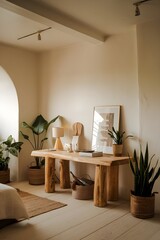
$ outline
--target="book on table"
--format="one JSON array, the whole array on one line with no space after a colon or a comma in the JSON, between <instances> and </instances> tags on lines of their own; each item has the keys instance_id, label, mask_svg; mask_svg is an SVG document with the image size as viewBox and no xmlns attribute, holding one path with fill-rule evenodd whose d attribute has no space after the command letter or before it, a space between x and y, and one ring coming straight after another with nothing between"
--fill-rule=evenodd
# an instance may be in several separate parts
<instances>
[{"instance_id":1,"label":"book on table","mask_svg":"<svg viewBox=\"0 0 160 240\"><path fill-rule=\"evenodd\" d=\"M80 151L79 154L79 156L86 157L99 157L103 156L103 152L97 151Z\"/></svg>"}]
</instances>

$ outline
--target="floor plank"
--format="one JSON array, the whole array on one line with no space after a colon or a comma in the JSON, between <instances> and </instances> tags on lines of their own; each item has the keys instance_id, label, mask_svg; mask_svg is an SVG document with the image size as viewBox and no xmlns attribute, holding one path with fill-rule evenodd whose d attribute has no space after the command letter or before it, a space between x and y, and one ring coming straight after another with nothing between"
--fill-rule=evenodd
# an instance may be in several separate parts
<instances>
[{"instance_id":1,"label":"floor plank","mask_svg":"<svg viewBox=\"0 0 160 240\"><path fill-rule=\"evenodd\" d=\"M154 218L143 220L137 225L135 226L120 237L119 236L118 240L126 240L130 239L131 240L135 240L140 239L139 237L141 236L141 240L151 240L154 234L156 234L160 229L160 216L158 213ZM160 239L160 234L159 236L155 236L158 237L153 239Z\"/></svg>"},{"instance_id":2,"label":"floor plank","mask_svg":"<svg viewBox=\"0 0 160 240\"><path fill-rule=\"evenodd\" d=\"M137 226L141 220L134 218L129 213L126 214L119 217L117 215L117 219L114 220L116 221L111 222L97 231L91 234L87 237L83 238L85 240L96 240L96 239L100 240L105 239L110 240L119 239L118 237L130 230L133 226ZM127 239L130 240L130 238Z\"/></svg>"},{"instance_id":3,"label":"floor plank","mask_svg":"<svg viewBox=\"0 0 160 240\"><path fill-rule=\"evenodd\" d=\"M73 226L68 230L62 233L55 237L54 237L50 239L59 240L61 239L70 240L71 238L75 240L82 239L89 239L85 237L93 233L95 236L98 230L103 228L108 225L113 223L117 218L120 218L128 213L128 207L122 205L119 207L117 207L107 210L104 212L93 217L92 217L86 221L82 221L84 222L78 224L78 225ZM99 236L98 238L94 238L96 239L100 239Z\"/></svg>"}]
</instances>

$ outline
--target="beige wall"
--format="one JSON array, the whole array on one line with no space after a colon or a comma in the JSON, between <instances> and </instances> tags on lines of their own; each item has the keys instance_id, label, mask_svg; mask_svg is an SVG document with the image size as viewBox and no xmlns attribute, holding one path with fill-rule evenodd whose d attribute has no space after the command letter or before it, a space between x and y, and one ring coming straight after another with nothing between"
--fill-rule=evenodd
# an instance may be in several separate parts
<instances>
[{"instance_id":1,"label":"beige wall","mask_svg":"<svg viewBox=\"0 0 160 240\"><path fill-rule=\"evenodd\" d=\"M150 155L155 154L155 158L153 162L155 163L157 159L160 159L160 144L159 140L160 132L160 30L159 25L160 27L160 21L138 25L137 29L138 49L138 61L139 65L138 66L139 70L138 71L139 75L140 109L140 136L143 142L148 142L150 151ZM156 207L160 210L160 204L159 206L160 198L160 193L156 197ZM160 178L156 184L154 190L160 192ZM160 162L158 165L160 166Z\"/></svg>"},{"instance_id":2,"label":"beige wall","mask_svg":"<svg viewBox=\"0 0 160 240\"><path fill-rule=\"evenodd\" d=\"M43 53L40 57L40 64L41 88L40 93L41 97L40 106L40 111L42 112L50 118L59 114L63 117L62 124L65 128L65 135L63 142L70 142L72 135L72 126L74 122L79 121L84 125L84 135L82 139L81 147L89 148L91 145L91 140L93 113L93 107L103 105L121 105L122 109L121 124L126 133L131 133L137 137L139 134L139 110L138 101L139 97L137 75L136 34L135 29L130 29L129 31L123 34L111 37L103 44L99 45L85 44L79 45L75 45L65 48ZM128 196L126 189L129 191L130 187L130 183L126 184L130 175L130 171L128 166L122 166L120 170L121 181L120 182L121 196ZM75 164L72 164L73 171L79 174L84 174L89 173L93 178L94 172L94 168L90 166L86 166L79 165L78 170L74 169ZM134 145L134 141L128 141L133 145Z\"/></svg>"}]
</instances>

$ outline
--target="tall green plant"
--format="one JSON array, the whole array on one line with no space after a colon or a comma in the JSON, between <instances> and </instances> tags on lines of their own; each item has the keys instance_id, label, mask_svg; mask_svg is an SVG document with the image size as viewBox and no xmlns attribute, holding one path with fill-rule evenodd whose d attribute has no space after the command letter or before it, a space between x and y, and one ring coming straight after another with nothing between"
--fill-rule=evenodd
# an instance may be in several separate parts
<instances>
[{"instance_id":1,"label":"tall green plant","mask_svg":"<svg viewBox=\"0 0 160 240\"><path fill-rule=\"evenodd\" d=\"M114 126L113 128L112 126L112 130L108 130L108 134L113 140L117 145L119 145L123 144L123 143L127 138L132 137L134 136L130 135L129 135L124 138L125 131L122 132L122 134L119 130L115 130Z\"/></svg>"},{"instance_id":2,"label":"tall green plant","mask_svg":"<svg viewBox=\"0 0 160 240\"><path fill-rule=\"evenodd\" d=\"M22 127L26 128L30 130L32 134L32 138L28 135L24 134L21 130L20 132L25 140L27 140L30 144L34 151L35 150L39 150L43 148L44 141L45 142L48 138L46 137L47 131L51 123L54 123L59 117L59 115L48 122L42 115L38 115L32 123L33 124L29 124L25 122L22 122ZM38 157L35 157L36 165L37 168L40 168L43 163L44 162L40 160L42 159Z\"/></svg>"},{"instance_id":3,"label":"tall green plant","mask_svg":"<svg viewBox=\"0 0 160 240\"><path fill-rule=\"evenodd\" d=\"M140 149L140 153L138 158L137 154L135 149L134 151L133 160L134 161L130 160L130 165L132 172L134 176L134 192L133 190L134 195L139 196L148 197L153 195L153 187L156 181L160 175L160 167L157 168L158 160L154 166L151 166L152 159L153 159L155 155L153 155L150 159L149 156L148 144L147 144L145 149L145 153L142 152L142 149Z\"/></svg>"}]
</instances>

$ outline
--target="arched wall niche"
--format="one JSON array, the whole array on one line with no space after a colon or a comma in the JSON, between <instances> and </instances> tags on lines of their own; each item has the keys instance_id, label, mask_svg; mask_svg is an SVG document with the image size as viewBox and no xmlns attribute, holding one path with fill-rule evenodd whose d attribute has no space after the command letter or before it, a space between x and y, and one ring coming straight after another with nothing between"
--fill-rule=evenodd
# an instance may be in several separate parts
<instances>
[{"instance_id":1,"label":"arched wall niche","mask_svg":"<svg viewBox=\"0 0 160 240\"><path fill-rule=\"evenodd\" d=\"M16 141L18 141L19 123L19 107L17 94L16 89L13 83L13 82L8 74L3 68L4 67L0 66L0 87L1 91L0 96L0 140L4 140L5 139L10 135L14 137ZM15 181L18 180L18 159L15 157L11 156L11 158L9 164L10 172L10 176L11 180Z\"/></svg>"}]
</instances>

